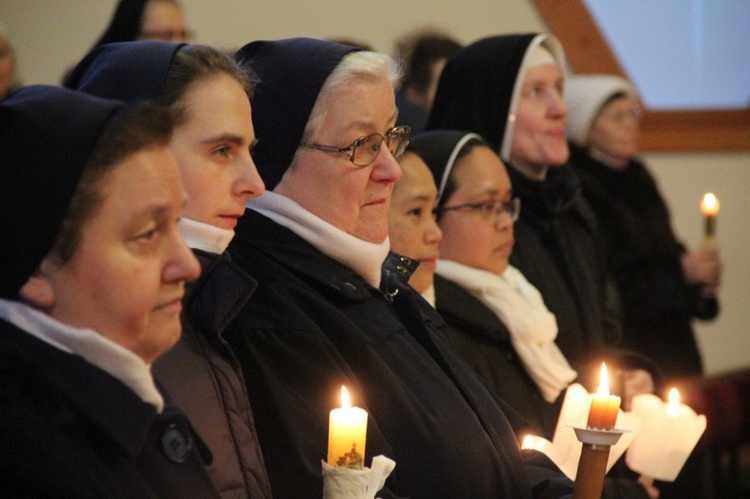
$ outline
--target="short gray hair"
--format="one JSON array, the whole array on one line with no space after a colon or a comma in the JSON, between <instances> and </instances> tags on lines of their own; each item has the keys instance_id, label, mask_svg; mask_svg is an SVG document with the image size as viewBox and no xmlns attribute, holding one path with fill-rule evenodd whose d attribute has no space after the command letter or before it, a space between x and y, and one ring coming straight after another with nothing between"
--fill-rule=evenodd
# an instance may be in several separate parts
<instances>
[{"instance_id":1,"label":"short gray hair","mask_svg":"<svg viewBox=\"0 0 750 499\"><path fill-rule=\"evenodd\" d=\"M369 82L375 82L386 77L394 88L400 77L400 68L394 59L388 55L370 51L355 51L344 56L325 81L318 95L307 122L302 138L301 144L308 144L316 136L326 119L330 110L334 104L335 97L342 89L356 82L362 81ZM298 149L292 164L297 160L301 149Z\"/></svg>"}]
</instances>

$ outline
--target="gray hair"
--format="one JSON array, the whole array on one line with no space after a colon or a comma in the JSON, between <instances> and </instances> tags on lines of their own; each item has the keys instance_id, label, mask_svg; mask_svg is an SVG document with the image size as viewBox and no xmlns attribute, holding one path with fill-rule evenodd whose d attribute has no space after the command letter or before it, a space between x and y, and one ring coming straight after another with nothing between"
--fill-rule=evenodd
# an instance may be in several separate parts
<instances>
[{"instance_id":1,"label":"gray hair","mask_svg":"<svg viewBox=\"0 0 750 499\"><path fill-rule=\"evenodd\" d=\"M386 77L392 86L396 85L400 77L400 68L394 59L388 55L370 51L355 51L346 55L333 70L324 83L309 116L303 135L301 143L306 145L317 135L326 119L337 95L341 90L356 82L375 82ZM292 164L296 163L302 149L300 147L295 155Z\"/></svg>"}]
</instances>

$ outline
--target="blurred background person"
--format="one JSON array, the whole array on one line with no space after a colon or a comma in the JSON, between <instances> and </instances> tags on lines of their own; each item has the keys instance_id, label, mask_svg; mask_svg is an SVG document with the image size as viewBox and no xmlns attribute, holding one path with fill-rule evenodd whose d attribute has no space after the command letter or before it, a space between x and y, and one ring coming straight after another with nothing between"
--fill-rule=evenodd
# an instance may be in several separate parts
<instances>
[{"instance_id":1,"label":"blurred background person","mask_svg":"<svg viewBox=\"0 0 750 499\"><path fill-rule=\"evenodd\" d=\"M106 44L93 50L74 70L66 85L101 97L117 98L129 103L153 100L166 106L178 122L170 142L188 197L179 226L180 231L201 264L202 273L199 279L187 287L184 302L182 338L174 348L153 365L153 371L176 405L184 411L211 449L214 458L208 471L223 497L270 497L270 488L241 369L237 360L223 337L224 329L241 307L249 300L257 285L255 280L233 264L225 250L234 235L234 228L248 200L264 193L264 186L250 154L256 140L247 92L252 90L251 75L228 57L209 47L157 41Z\"/></svg>"},{"instance_id":2,"label":"blurred background person","mask_svg":"<svg viewBox=\"0 0 750 499\"><path fill-rule=\"evenodd\" d=\"M409 33L402 37L395 43L394 57L401 62L403 73L396 94L396 102L399 113L397 124L410 126L415 134L424 130L431 109L441 72L448 58L461 48L461 43L449 34L435 29L428 28Z\"/></svg>"},{"instance_id":3,"label":"blurred background person","mask_svg":"<svg viewBox=\"0 0 750 499\"><path fill-rule=\"evenodd\" d=\"M94 46L95 47L109 43L140 40L156 40L176 42L183 42L188 41L191 35L187 27L182 6L177 0L119 0L110 23L101 37Z\"/></svg>"},{"instance_id":4,"label":"blurred background person","mask_svg":"<svg viewBox=\"0 0 750 499\"><path fill-rule=\"evenodd\" d=\"M145 40L171 41L179 43L189 41L193 34L188 30L182 6L177 0L119 0L109 24L102 35L93 46L92 50L100 46L112 43ZM63 84L67 80L72 68L65 72L62 79Z\"/></svg>"},{"instance_id":5,"label":"blurred background person","mask_svg":"<svg viewBox=\"0 0 750 499\"><path fill-rule=\"evenodd\" d=\"M721 279L722 263L716 247L690 251L679 241L672 230L669 210L653 176L637 156L641 107L635 88L625 79L612 75L571 75L565 86L565 102L568 108L567 135L571 143L571 164L581 180L584 195L597 215L606 250L607 264L619 293L624 347L646 354L656 361L669 381L688 376L702 376L703 370L702 359L692 325L694 319L710 320L720 312L716 295Z\"/></svg>"},{"instance_id":6,"label":"blurred background person","mask_svg":"<svg viewBox=\"0 0 750 499\"><path fill-rule=\"evenodd\" d=\"M6 98L14 89L18 88L19 85L15 78L16 76L16 65L15 54L10 39L7 27L0 21L0 101Z\"/></svg>"}]
</instances>

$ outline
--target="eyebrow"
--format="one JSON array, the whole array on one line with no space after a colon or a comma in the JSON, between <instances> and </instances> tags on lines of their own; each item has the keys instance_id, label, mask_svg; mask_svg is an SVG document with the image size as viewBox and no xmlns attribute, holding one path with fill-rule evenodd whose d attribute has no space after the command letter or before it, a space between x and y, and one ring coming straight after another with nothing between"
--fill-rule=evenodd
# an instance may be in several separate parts
<instances>
[{"instance_id":1,"label":"eyebrow","mask_svg":"<svg viewBox=\"0 0 750 499\"><path fill-rule=\"evenodd\" d=\"M343 133L349 132L350 130L362 128L362 129L371 128L375 128L372 122L360 121L354 121L343 130ZM396 109L389 119L389 122L395 122L397 118L398 114L398 110Z\"/></svg>"},{"instance_id":2,"label":"eyebrow","mask_svg":"<svg viewBox=\"0 0 750 499\"><path fill-rule=\"evenodd\" d=\"M430 195L426 194L420 194L418 195L409 197L407 201L429 201L430 199Z\"/></svg>"},{"instance_id":3,"label":"eyebrow","mask_svg":"<svg viewBox=\"0 0 750 499\"><path fill-rule=\"evenodd\" d=\"M201 144L211 144L224 142L228 142L233 143L238 145L242 145L246 142L241 136L236 134L225 132L225 133L214 136L201 141ZM257 138L255 141L257 142Z\"/></svg>"},{"instance_id":4,"label":"eyebrow","mask_svg":"<svg viewBox=\"0 0 750 499\"><path fill-rule=\"evenodd\" d=\"M495 197L503 199L507 197L507 198L512 199L513 197L513 191L509 190L504 194L500 191L496 189L487 189L471 194L470 197L475 198L486 196Z\"/></svg>"}]
</instances>

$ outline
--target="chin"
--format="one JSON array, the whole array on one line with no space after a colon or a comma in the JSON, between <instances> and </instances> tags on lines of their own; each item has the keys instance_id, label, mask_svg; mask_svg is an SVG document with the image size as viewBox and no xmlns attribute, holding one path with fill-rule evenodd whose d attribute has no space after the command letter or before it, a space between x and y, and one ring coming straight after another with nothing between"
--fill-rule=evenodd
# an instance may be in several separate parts
<instances>
[{"instance_id":1,"label":"chin","mask_svg":"<svg viewBox=\"0 0 750 499\"><path fill-rule=\"evenodd\" d=\"M377 226L361 227L357 228L349 233L355 237L374 244L381 244L386 240L388 233L387 224L383 224L383 227Z\"/></svg>"}]
</instances>

